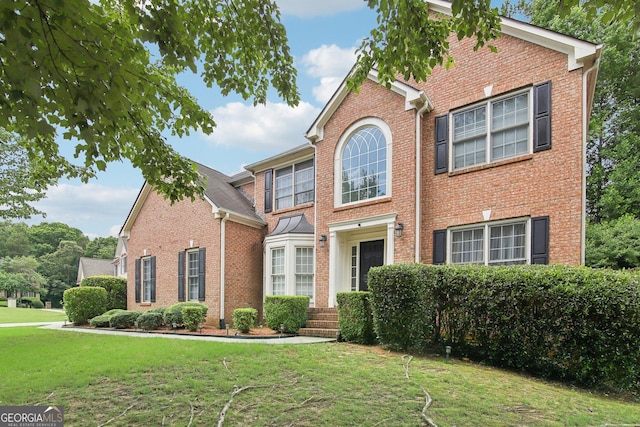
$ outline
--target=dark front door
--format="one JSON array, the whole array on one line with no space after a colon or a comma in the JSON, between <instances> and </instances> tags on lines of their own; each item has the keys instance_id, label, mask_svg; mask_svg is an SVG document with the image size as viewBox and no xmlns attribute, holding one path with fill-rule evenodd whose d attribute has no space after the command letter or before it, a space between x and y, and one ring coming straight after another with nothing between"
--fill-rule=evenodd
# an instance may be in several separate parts
<instances>
[{"instance_id":1,"label":"dark front door","mask_svg":"<svg viewBox=\"0 0 640 427\"><path fill-rule=\"evenodd\" d=\"M360 258L359 281L359 291L368 291L367 280L367 276L368 272L371 267L384 265L384 240L374 240L376 241L360 242Z\"/></svg>"}]
</instances>

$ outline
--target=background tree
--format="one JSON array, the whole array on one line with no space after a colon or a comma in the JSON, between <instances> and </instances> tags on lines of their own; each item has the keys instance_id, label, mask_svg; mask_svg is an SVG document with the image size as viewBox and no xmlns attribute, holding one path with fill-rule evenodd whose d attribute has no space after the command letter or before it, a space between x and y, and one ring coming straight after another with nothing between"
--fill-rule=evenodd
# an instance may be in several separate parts
<instances>
[{"instance_id":1,"label":"background tree","mask_svg":"<svg viewBox=\"0 0 640 427\"><path fill-rule=\"evenodd\" d=\"M13 223L9 221L0 222L0 258L19 256L25 256L31 254L31 243L29 237L29 229L27 225L23 223Z\"/></svg>"},{"instance_id":2,"label":"background tree","mask_svg":"<svg viewBox=\"0 0 640 427\"><path fill-rule=\"evenodd\" d=\"M10 258L3 261L0 267L6 273L14 275L14 278L18 286L19 293L23 295L27 292L41 292L41 297L43 297L46 291L43 287L47 280L37 271L40 263L33 257L29 256L29 257L20 256L18 257Z\"/></svg>"},{"instance_id":3,"label":"background tree","mask_svg":"<svg viewBox=\"0 0 640 427\"><path fill-rule=\"evenodd\" d=\"M591 224L587 227L586 242L586 265L594 267L605 267L617 269L628 268L635 268L640 266L640 220L629 214L627 214L617 219L600 223Z\"/></svg>"},{"instance_id":4,"label":"background tree","mask_svg":"<svg viewBox=\"0 0 640 427\"><path fill-rule=\"evenodd\" d=\"M20 277L17 275L12 273L8 273L0 269L0 291L3 291L6 297L13 297L18 295L20 290L21 282Z\"/></svg>"},{"instance_id":5,"label":"background tree","mask_svg":"<svg viewBox=\"0 0 640 427\"><path fill-rule=\"evenodd\" d=\"M80 230L59 222L50 223L44 222L36 225L29 227L29 236L32 246L31 253L37 257L52 253L58 249L61 241L73 241L84 250L90 240Z\"/></svg>"},{"instance_id":6,"label":"background tree","mask_svg":"<svg viewBox=\"0 0 640 427\"><path fill-rule=\"evenodd\" d=\"M39 272L48 279L45 287L47 291L47 298L54 305L59 305L65 290L75 285L77 277L79 261L80 257L84 254L84 249L75 241L64 240L60 242L56 251L45 255L39 258L40 262Z\"/></svg>"},{"instance_id":7,"label":"background tree","mask_svg":"<svg viewBox=\"0 0 640 427\"><path fill-rule=\"evenodd\" d=\"M92 258L113 259L115 255L115 252L117 244L117 238L111 236L109 237L98 237L92 240L87 244L84 256Z\"/></svg>"},{"instance_id":8,"label":"background tree","mask_svg":"<svg viewBox=\"0 0 640 427\"><path fill-rule=\"evenodd\" d=\"M0 128L0 219L19 218L28 218L34 215L45 214L30 205L45 197L45 192L52 180L34 180L36 173L29 160L25 149L12 134Z\"/></svg>"}]
</instances>

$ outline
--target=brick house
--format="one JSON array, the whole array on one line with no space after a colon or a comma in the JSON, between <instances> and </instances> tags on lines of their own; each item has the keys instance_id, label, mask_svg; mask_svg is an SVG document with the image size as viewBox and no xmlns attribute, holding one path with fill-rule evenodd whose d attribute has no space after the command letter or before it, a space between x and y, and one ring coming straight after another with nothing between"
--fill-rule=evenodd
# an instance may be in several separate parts
<instances>
[{"instance_id":1,"label":"brick house","mask_svg":"<svg viewBox=\"0 0 640 427\"><path fill-rule=\"evenodd\" d=\"M264 294L310 295L314 307L335 307L337 292L366 289L366 273L371 266L404 262L512 264L525 263L583 264L586 187L585 152L587 130L601 47L504 17L501 36L495 43L498 54L482 49L474 53L472 41L450 38L450 50L457 63L448 70L438 66L426 82L396 81L389 89L377 85L374 72L355 94L342 84L305 134L310 143L245 167L249 173L230 178L201 166L201 171L209 177L205 201L175 203L172 207L145 185L123 229L130 266L128 275L130 308L169 304L186 297L181 288L196 289L195 274L186 273L206 247L206 263L195 263L206 271L199 294L187 292L187 299L198 299L210 306L211 321L230 319L233 308L250 306L261 309ZM432 11L450 15L450 4L437 0L427 2ZM154 264L157 270L145 275ZM154 288L145 285L155 279Z\"/></svg>"}]
</instances>

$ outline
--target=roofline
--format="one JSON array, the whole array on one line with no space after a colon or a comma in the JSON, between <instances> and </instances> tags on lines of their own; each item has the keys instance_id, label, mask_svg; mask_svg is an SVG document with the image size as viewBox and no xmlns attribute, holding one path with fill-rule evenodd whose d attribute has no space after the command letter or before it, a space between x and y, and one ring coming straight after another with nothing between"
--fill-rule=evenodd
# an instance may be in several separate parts
<instances>
[{"instance_id":1,"label":"roofline","mask_svg":"<svg viewBox=\"0 0 640 427\"><path fill-rule=\"evenodd\" d=\"M259 221L257 220L224 208L219 208L212 204L212 213L214 214L214 218L219 219L224 218L226 214L230 214L229 215L228 219L233 222L259 229L263 228L267 223L263 221Z\"/></svg>"},{"instance_id":2,"label":"roofline","mask_svg":"<svg viewBox=\"0 0 640 427\"><path fill-rule=\"evenodd\" d=\"M246 166L245 169L254 174L261 171L281 164L290 162L307 157L311 158L314 154L314 148L309 143L298 146L286 151Z\"/></svg>"},{"instance_id":3,"label":"roofline","mask_svg":"<svg viewBox=\"0 0 640 427\"><path fill-rule=\"evenodd\" d=\"M145 181L138 194L134 203L131 208L129 213L119 233L119 237L128 238L133 224L152 189L150 185Z\"/></svg>"},{"instance_id":4,"label":"roofline","mask_svg":"<svg viewBox=\"0 0 640 427\"><path fill-rule=\"evenodd\" d=\"M350 91L347 86L347 78L354 72L355 68L343 79L343 81L305 134L305 137L313 144L320 141L324 138L324 127L333 114L339 107ZM396 80L391 83L390 90L395 93L405 97L405 111L413 109L420 110L423 106L427 106L426 110L429 111L433 109L433 104L425 92L417 89L401 81ZM367 78L377 84L379 83L376 68L370 70Z\"/></svg>"},{"instance_id":5,"label":"roofline","mask_svg":"<svg viewBox=\"0 0 640 427\"><path fill-rule=\"evenodd\" d=\"M568 55L568 71L579 69L592 62L596 58L600 56L602 45L598 45L563 34L510 18L504 17L500 17L501 23L501 33L521 39ZM450 16L452 16L451 3L443 0L425 0L429 8L435 12Z\"/></svg>"}]
</instances>

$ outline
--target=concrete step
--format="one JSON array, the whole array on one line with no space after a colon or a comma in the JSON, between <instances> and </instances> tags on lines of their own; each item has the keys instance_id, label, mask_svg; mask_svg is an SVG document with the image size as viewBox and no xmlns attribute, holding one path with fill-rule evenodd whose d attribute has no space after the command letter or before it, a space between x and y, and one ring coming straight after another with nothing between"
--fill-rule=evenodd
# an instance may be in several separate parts
<instances>
[{"instance_id":1,"label":"concrete step","mask_svg":"<svg viewBox=\"0 0 640 427\"><path fill-rule=\"evenodd\" d=\"M329 338L337 338L338 329L311 328L301 328L298 332L299 335L304 336L320 337Z\"/></svg>"},{"instance_id":2,"label":"concrete step","mask_svg":"<svg viewBox=\"0 0 640 427\"><path fill-rule=\"evenodd\" d=\"M312 320L307 320L306 325L307 328L313 328L334 329L339 329L339 323L337 320L333 321L325 320L319 320L316 319Z\"/></svg>"}]
</instances>

